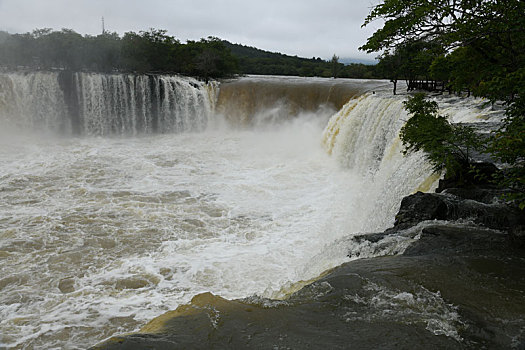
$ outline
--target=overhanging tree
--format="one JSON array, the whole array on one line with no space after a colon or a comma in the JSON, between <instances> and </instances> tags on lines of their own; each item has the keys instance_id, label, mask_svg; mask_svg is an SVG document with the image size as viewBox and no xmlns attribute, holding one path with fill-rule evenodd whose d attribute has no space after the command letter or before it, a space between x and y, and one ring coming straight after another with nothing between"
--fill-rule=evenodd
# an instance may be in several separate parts
<instances>
[{"instance_id":1,"label":"overhanging tree","mask_svg":"<svg viewBox=\"0 0 525 350\"><path fill-rule=\"evenodd\" d=\"M395 50L405 45L419 41L436 43L444 49L445 58L450 64L449 78L456 89L466 88L478 96L488 97L492 101L501 100L506 106L506 118L502 126L493 136L489 142L489 149L495 157L509 164L508 176L502 181L512 188L521 207L525 207L525 188L524 179L525 147L524 143L525 119L524 87L525 73L525 2L519 0L384 0L379 5L375 6L365 20L364 27L376 19L382 19L386 22L383 27L377 30L360 49L370 52ZM446 75L438 65L437 61L434 65L434 74Z\"/></svg>"},{"instance_id":2,"label":"overhanging tree","mask_svg":"<svg viewBox=\"0 0 525 350\"><path fill-rule=\"evenodd\" d=\"M405 106L411 117L400 131L400 138L405 147L404 153L419 151L423 151L433 166L435 171L446 170L446 176L455 178L461 183L465 184L469 181L467 176L472 164L472 151L479 151L483 149L483 145L471 127L459 124L451 124L446 117L438 114L438 104L434 101L426 100L424 93L417 93L404 102Z\"/></svg>"},{"instance_id":3,"label":"overhanging tree","mask_svg":"<svg viewBox=\"0 0 525 350\"><path fill-rule=\"evenodd\" d=\"M371 10L363 25L364 26L381 17L385 22L384 26L375 32L360 49L369 52L397 49L401 45L422 41L440 45L446 52L451 53L458 48L468 48L476 58L476 64L469 69L475 71L482 67L493 67L481 70L478 83L474 87L474 93L500 99L502 95L514 95L518 93L515 88L509 86L506 90L492 96L485 86L496 78L505 78L508 73L516 71L523 67L525 52L525 2L518 0L391 0L385 0Z\"/></svg>"}]
</instances>

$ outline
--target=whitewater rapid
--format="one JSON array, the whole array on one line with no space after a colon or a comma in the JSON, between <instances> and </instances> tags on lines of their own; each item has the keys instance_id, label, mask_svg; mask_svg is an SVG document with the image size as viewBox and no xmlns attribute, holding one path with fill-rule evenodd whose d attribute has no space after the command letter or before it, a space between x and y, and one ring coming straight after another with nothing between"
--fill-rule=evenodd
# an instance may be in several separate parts
<instances>
[{"instance_id":1,"label":"whitewater rapid","mask_svg":"<svg viewBox=\"0 0 525 350\"><path fill-rule=\"evenodd\" d=\"M227 116L212 114L215 90L201 85L174 83L171 87L182 86L184 96L205 96L199 99L182 100L195 105L178 116L206 110L204 122L194 129L183 118L177 133L134 136L134 129L122 136L105 137L89 135L78 137L11 125L0 129L0 258L2 265L0 280L0 348L84 348L115 334L136 330L152 318L187 302L197 293L210 292L226 298L239 298L254 295L276 298L285 297L297 282L315 279L324 271L348 260L349 247L340 244L342 238L358 233L381 231L390 226L402 197L419 189L431 190L437 180L420 154L403 157L397 132L407 118L402 108L402 98L393 98L386 94L367 94L352 100L330 118L318 110L300 112L296 117L254 128L236 128L227 123ZM21 110L21 120L34 126L26 110ZM11 114L20 106L3 99ZM83 81L102 82L104 77L86 76ZM105 122L99 107L91 118ZM68 119L61 115L40 120L63 121ZM119 82L130 77L114 76L107 79ZM95 91L88 98L94 101L102 93ZM119 115L107 112L112 124ZM57 97L49 108L64 101ZM42 81L51 78L45 75L34 79ZM108 99L101 106L113 106Z\"/></svg>"},{"instance_id":2,"label":"whitewater rapid","mask_svg":"<svg viewBox=\"0 0 525 350\"><path fill-rule=\"evenodd\" d=\"M12 140L1 148L0 159L1 164L2 256L3 263L0 320L3 346L64 347L84 347L117 332L133 330L155 316L188 301L197 293L208 291L230 298L258 294L272 297L286 284L315 277L321 272L317 267L305 272L309 261L327 242L358 228L363 218L347 216L349 212L359 213L359 194L351 190L356 181L337 166L318 144L322 126L312 120L298 120L291 124L274 131L211 131L203 133L121 139L84 138L75 139Z\"/></svg>"}]
</instances>

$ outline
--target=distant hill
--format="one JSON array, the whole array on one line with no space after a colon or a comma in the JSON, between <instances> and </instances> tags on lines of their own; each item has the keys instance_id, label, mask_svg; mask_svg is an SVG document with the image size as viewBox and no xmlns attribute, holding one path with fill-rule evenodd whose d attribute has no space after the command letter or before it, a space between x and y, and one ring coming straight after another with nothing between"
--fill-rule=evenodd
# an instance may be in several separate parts
<instances>
[{"instance_id":1,"label":"distant hill","mask_svg":"<svg viewBox=\"0 0 525 350\"><path fill-rule=\"evenodd\" d=\"M335 67L332 62L323 60L320 58L304 58L296 56L292 56L276 52L265 51L258 48L232 43L223 39L223 43L238 60L240 74L247 74L282 75L307 76L333 77L335 71L338 77L347 78L376 78L375 65L351 62L347 64L341 60Z\"/></svg>"},{"instance_id":2,"label":"distant hill","mask_svg":"<svg viewBox=\"0 0 525 350\"><path fill-rule=\"evenodd\" d=\"M225 40L221 41L231 50L231 53L239 57L264 58L288 58L304 60L310 61L314 60L322 60L319 58L315 59L301 58L297 56L292 56L276 52L272 52L259 49L255 47L239 44L235 44Z\"/></svg>"}]
</instances>

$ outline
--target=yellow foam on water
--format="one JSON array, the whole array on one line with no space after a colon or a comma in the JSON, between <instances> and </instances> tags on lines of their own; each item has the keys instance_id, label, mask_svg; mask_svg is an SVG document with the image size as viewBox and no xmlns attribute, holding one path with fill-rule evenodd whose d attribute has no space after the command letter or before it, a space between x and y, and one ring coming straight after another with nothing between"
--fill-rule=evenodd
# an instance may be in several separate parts
<instances>
[{"instance_id":1,"label":"yellow foam on water","mask_svg":"<svg viewBox=\"0 0 525 350\"><path fill-rule=\"evenodd\" d=\"M155 318L140 329L139 333L159 333L163 332L168 321L174 318L178 317L194 315L200 313L205 306L212 305L223 305L229 302L225 299L208 292L194 296L189 304L181 305L175 310L167 312Z\"/></svg>"},{"instance_id":2,"label":"yellow foam on water","mask_svg":"<svg viewBox=\"0 0 525 350\"><path fill-rule=\"evenodd\" d=\"M435 182L439 180L441 176L441 173L435 172L425 179L417 188L414 192L415 193L419 191L422 192L429 192Z\"/></svg>"},{"instance_id":3,"label":"yellow foam on water","mask_svg":"<svg viewBox=\"0 0 525 350\"><path fill-rule=\"evenodd\" d=\"M340 132L341 127L344 125L345 121L348 117L353 109L357 106L358 102L362 100L364 96L362 96L357 99L352 100L345 105L340 111L331 118L322 136L322 143L328 154L332 154L333 149L335 145L337 137Z\"/></svg>"}]
</instances>

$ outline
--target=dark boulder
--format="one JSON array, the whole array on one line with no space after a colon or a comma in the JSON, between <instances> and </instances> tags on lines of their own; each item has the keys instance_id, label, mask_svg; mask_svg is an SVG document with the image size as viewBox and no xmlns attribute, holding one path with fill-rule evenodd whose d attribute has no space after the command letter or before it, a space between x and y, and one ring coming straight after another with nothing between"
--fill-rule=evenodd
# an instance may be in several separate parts
<instances>
[{"instance_id":1,"label":"dark boulder","mask_svg":"<svg viewBox=\"0 0 525 350\"><path fill-rule=\"evenodd\" d=\"M395 227L402 229L418 224L420 222L428 220L447 220L448 209L447 202L445 201L443 196L439 195L418 192L414 194L403 198L400 208L395 218Z\"/></svg>"},{"instance_id":2,"label":"dark boulder","mask_svg":"<svg viewBox=\"0 0 525 350\"><path fill-rule=\"evenodd\" d=\"M493 189L499 188L497 184L494 180L501 171L492 163L488 162L470 163L468 170L451 177L447 177L444 179L439 180L439 184L436 190L437 193L442 193L445 189L456 188L465 188L472 189L476 188Z\"/></svg>"},{"instance_id":3,"label":"dark boulder","mask_svg":"<svg viewBox=\"0 0 525 350\"><path fill-rule=\"evenodd\" d=\"M427 193L418 192L403 199L394 225L395 229L404 229L415 225L422 221L431 220L445 220L449 221L466 220L485 227L494 229L505 230L518 235L522 232L525 225L525 217L524 212L516 207L502 203L494 203L488 204L447 194Z\"/></svg>"},{"instance_id":4,"label":"dark boulder","mask_svg":"<svg viewBox=\"0 0 525 350\"><path fill-rule=\"evenodd\" d=\"M456 226L443 224L445 225L433 225L422 229L419 239L415 241L404 251L403 255L410 256L415 256L431 254L439 254L451 256L455 256L459 254L471 254L482 251L507 251L513 248L512 240L509 234L505 232L481 228L474 226L464 226L460 225Z\"/></svg>"},{"instance_id":5,"label":"dark boulder","mask_svg":"<svg viewBox=\"0 0 525 350\"><path fill-rule=\"evenodd\" d=\"M449 194L463 199L467 199L487 204L495 203L501 201L501 197L508 192L507 190L487 188L445 188L441 193L445 194Z\"/></svg>"}]
</instances>

